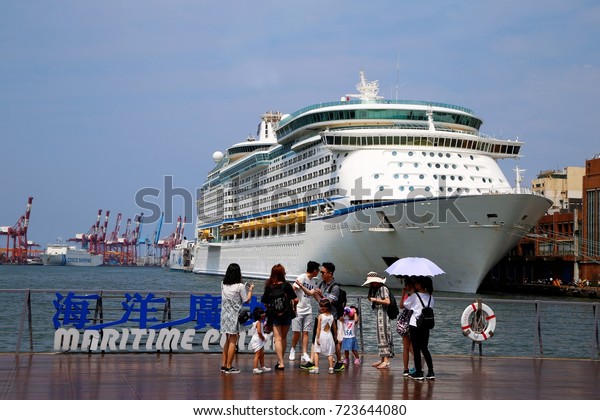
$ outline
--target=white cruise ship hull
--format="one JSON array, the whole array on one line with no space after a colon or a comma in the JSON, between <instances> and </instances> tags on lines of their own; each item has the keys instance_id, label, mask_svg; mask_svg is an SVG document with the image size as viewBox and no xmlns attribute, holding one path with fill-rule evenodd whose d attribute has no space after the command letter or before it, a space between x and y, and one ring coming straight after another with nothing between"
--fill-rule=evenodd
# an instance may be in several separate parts
<instances>
[{"instance_id":1,"label":"white cruise ship hull","mask_svg":"<svg viewBox=\"0 0 600 420\"><path fill-rule=\"evenodd\" d=\"M46 266L73 266L92 267L101 266L103 263L103 259L102 255L94 255L84 251L74 251L70 250L65 253L59 254L47 254L45 253L41 255L42 264Z\"/></svg>"},{"instance_id":2,"label":"white cruise ship hull","mask_svg":"<svg viewBox=\"0 0 600 420\"><path fill-rule=\"evenodd\" d=\"M336 266L335 279L343 285L361 286L368 271L383 272L397 258L416 256L429 258L442 268L446 274L434 277L434 289L438 291L475 293L486 274L530 229L545 212L551 203L546 198L527 194L496 194L397 203L355 211L350 208L348 212L331 217L307 221L305 232L296 234L238 239L224 242L201 242L196 248L194 272L199 273L223 275L231 262L239 263L244 277L267 278L273 265L280 263L285 266L290 279L305 271L306 264L309 260L333 262ZM381 211L391 223L386 227L381 227ZM400 287L401 283L392 278L388 285ZM420 224L414 221L421 218Z\"/></svg>"}]
</instances>

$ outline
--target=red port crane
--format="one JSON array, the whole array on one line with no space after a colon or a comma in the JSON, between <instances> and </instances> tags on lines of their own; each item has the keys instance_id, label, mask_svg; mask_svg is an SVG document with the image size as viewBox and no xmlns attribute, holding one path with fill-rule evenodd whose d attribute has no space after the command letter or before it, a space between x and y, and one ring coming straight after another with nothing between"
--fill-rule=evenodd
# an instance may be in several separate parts
<instances>
[{"instance_id":1,"label":"red port crane","mask_svg":"<svg viewBox=\"0 0 600 420\"><path fill-rule=\"evenodd\" d=\"M4 260L7 262L17 264L26 264L28 256L28 247L27 234L33 198L29 196L25 214L18 219L14 226L4 226L0 227L0 235L6 235L6 250L4 256ZM12 248L10 244L12 238Z\"/></svg>"}]
</instances>

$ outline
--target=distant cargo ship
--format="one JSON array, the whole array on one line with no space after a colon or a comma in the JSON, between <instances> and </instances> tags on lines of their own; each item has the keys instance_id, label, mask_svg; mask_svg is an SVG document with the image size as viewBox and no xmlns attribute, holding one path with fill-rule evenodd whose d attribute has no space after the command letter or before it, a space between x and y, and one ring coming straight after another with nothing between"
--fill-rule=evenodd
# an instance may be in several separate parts
<instances>
[{"instance_id":1,"label":"distant cargo ship","mask_svg":"<svg viewBox=\"0 0 600 420\"><path fill-rule=\"evenodd\" d=\"M60 244L52 244L47 247L45 252L41 256L42 264L49 266L76 266L93 267L103 265L103 256L98 254L92 254L88 251L71 246Z\"/></svg>"}]
</instances>

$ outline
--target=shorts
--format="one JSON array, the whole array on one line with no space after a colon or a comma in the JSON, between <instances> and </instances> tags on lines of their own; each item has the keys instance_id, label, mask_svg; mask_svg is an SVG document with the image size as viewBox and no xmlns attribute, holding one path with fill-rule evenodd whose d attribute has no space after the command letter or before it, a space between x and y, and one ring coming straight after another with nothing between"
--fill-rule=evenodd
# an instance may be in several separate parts
<instances>
[{"instance_id":1,"label":"shorts","mask_svg":"<svg viewBox=\"0 0 600 420\"><path fill-rule=\"evenodd\" d=\"M276 317L273 317L273 321L272 325L277 326L287 326L291 324L292 323L292 319L291 315L287 314L289 315L284 315Z\"/></svg>"},{"instance_id":2,"label":"shorts","mask_svg":"<svg viewBox=\"0 0 600 420\"><path fill-rule=\"evenodd\" d=\"M292 332L311 332L313 329L313 315L311 313L303 315L299 315L292 319Z\"/></svg>"}]
</instances>

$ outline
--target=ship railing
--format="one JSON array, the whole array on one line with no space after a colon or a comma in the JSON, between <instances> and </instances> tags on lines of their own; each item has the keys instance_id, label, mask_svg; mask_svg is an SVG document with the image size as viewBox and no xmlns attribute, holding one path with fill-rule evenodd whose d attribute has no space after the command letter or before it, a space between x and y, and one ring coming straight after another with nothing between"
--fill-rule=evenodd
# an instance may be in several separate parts
<instances>
[{"instance_id":1,"label":"ship railing","mask_svg":"<svg viewBox=\"0 0 600 420\"><path fill-rule=\"evenodd\" d=\"M325 102L308 106L290 114L284 118L278 123L278 127L281 127L289 121L297 116L309 111L327 107L345 105L354 105L363 103L386 104L411 105L438 107L457 110L473 115L475 114L471 109L461 106L438 102L423 101L415 100L393 100L379 99L381 100L357 101L339 101Z\"/></svg>"},{"instance_id":2,"label":"ship railing","mask_svg":"<svg viewBox=\"0 0 600 420\"><path fill-rule=\"evenodd\" d=\"M0 352L54 352L55 322L76 324L88 316L92 325L114 325L125 316L127 304L134 305L136 296L139 304L152 306L151 318L156 322L178 327L176 320L186 320L183 328L193 328L202 333L201 320L218 320L220 316L220 292L149 291L103 290L76 290L70 291L31 289L0 290L0 304L8 315L0 326ZM599 318L600 303L596 301L509 299L483 297L483 302L493 309L497 322L494 336L479 343L479 355L537 357L555 357L600 359ZM463 312L480 296L466 297L440 296L435 295L436 326L431 332L430 347L433 354L457 355L462 353L476 355L475 342L464 336L461 323ZM359 307L359 327L357 333L362 353L377 353L375 333L375 315L365 296L348 294L348 304ZM61 313L58 296L66 297L69 293L79 297L95 295L102 297L91 306L76 305ZM194 312L190 308L190 298L197 295L206 306ZM401 351L401 340L395 331L395 320L391 324L397 353ZM216 343L208 350L199 346L192 351L204 352L219 351L217 336ZM212 335L218 335L218 328L213 330ZM254 304L258 305L257 297L253 297ZM250 337L246 334L243 338L248 342ZM139 315L137 309L130 312Z\"/></svg>"}]
</instances>

